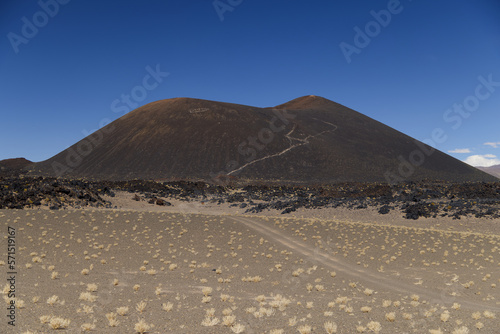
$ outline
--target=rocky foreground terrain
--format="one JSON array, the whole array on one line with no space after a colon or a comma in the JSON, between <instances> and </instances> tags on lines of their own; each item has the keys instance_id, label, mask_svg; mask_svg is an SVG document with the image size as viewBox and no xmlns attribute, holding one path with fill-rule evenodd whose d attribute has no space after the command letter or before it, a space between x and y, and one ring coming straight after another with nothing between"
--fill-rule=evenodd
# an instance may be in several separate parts
<instances>
[{"instance_id":1,"label":"rocky foreground terrain","mask_svg":"<svg viewBox=\"0 0 500 334\"><path fill-rule=\"evenodd\" d=\"M0 209L47 208L53 210L68 208L97 207L113 208L112 203L106 200L106 196L114 197L115 191L127 191L133 199L155 205L167 206L171 204L168 199L205 202L220 204L227 203L251 213L257 213L268 210L276 211L286 215L300 208L316 209L325 208L346 207L353 210L375 207L380 214L385 214L398 209L406 219L417 219L421 217L452 217L456 219L468 216L479 218L500 218L500 183L473 183L415 182L403 183L393 186L381 183L345 183L327 186L310 187L254 185L239 186L235 185L216 185L200 182L179 181L175 182L129 181L120 181L114 182L100 181L73 180L39 177L0 177Z\"/></svg>"}]
</instances>

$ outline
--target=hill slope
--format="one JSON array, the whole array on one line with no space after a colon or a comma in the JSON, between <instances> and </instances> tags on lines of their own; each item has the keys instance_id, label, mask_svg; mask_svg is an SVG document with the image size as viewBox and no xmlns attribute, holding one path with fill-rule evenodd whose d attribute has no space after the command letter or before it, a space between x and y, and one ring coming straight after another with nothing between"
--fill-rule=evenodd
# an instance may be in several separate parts
<instances>
[{"instance_id":1,"label":"hill slope","mask_svg":"<svg viewBox=\"0 0 500 334\"><path fill-rule=\"evenodd\" d=\"M498 178L500 178L500 165L494 165L496 166L484 167L479 167L477 168L485 172Z\"/></svg>"},{"instance_id":2,"label":"hill slope","mask_svg":"<svg viewBox=\"0 0 500 334\"><path fill-rule=\"evenodd\" d=\"M24 158L14 158L12 159L8 159L0 160L0 176L7 176L16 175L20 173L25 168L34 163Z\"/></svg>"},{"instance_id":3,"label":"hill slope","mask_svg":"<svg viewBox=\"0 0 500 334\"><path fill-rule=\"evenodd\" d=\"M112 180L139 179L184 179L214 181L216 177L222 175L248 181L315 183L354 181L366 182L434 179L454 181L490 181L494 178L439 151L430 152L431 148L385 125L346 107L323 98L314 96L304 96L273 108L260 108L235 104L186 98L179 98L157 101L136 109L48 160L32 165L31 174L37 174ZM415 167L407 161L413 160Z\"/></svg>"}]
</instances>

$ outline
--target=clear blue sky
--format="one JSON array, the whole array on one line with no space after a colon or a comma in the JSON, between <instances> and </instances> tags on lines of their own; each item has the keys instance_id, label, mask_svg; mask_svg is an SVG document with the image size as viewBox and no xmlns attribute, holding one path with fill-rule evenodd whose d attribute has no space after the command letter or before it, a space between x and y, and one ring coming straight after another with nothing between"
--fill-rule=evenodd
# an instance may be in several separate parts
<instances>
[{"instance_id":1,"label":"clear blue sky","mask_svg":"<svg viewBox=\"0 0 500 334\"><path fill-rule=\"evenodd\" d=\"M101 120L119 118L129 108L121 102L112 106L113 102L124 94L135 93L137 105L174 97L191 97L267 107L277 105L300 96L314 94L339 102L420 140L429 139L436 128L441 128L447 138L434 146L445 152L467 152L450 154L462 160L485 164L500 163L500 2L496 0L440 1L422 0L360 1L220 0L216 10L213 0L103 1L61 0L56 13L55 0L3 0L0 5L0 159L22 157L35 161L45 160L83 138L85 132L97 129ZM169 72L156 82L150 77L146 83L150 90L145 89L143 79L148 74L147 67L154 72L158 64L160 72ZM472 111L452 109L453 104L464 104ZM369 42L356 34L367 29ZM494 82L486 87L479 79ZM379 13L379 24L372 13Z\"/></svg>"}]
</instances>

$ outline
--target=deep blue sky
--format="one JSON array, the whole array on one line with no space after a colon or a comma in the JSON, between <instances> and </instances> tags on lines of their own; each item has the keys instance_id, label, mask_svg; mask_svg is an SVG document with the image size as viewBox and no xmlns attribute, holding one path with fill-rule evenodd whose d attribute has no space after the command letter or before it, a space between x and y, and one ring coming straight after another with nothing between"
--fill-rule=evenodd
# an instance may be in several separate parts
<instances>
[{"instance_id":1,"label":"deep blue sky","mask_svg":"<svg viewBox=\"0 0 500 334\"><path fill-rule=\"evenodd\" d=\"M124 114L112 111L111 104L123 94L130 94L134 87L142 85L148 66L169 73L138 105L173 97L192 97L266 107L280 104L300 96L314 94L339 102L420 140L431 138L433 130L440 127L448 138L435 146L446 153L460 149L465 153L449 153L457 158L478 163L500 163L500 2L496 0L459 0L451 1L421 0L361 1L220 0L232 8L219 16L212 0L145 0L101 1L65 0L53 17L39 13L43 10L38 1L3 0L0 6L0 158L25 157L36 162L47 159L84 137L84 132L95 130L103 118L116 119ZM355 46L355 26L364 31L368 24L372 36L368 45L360 45L348 63L340 47L342 42ZM370 11L392 10L390 22L384 26L370 23L375 20ZM472 111L467 118L455 112L447 113L448 108L465 101ZM15 35L22 37L25 21L40 24L36 34L24 27L28 37L21 43ZM480 100L475 97L480 77L497 82L496 86L479 88ZM50 4L56 0L41 0Z\"/></svg>"}]
</instances>

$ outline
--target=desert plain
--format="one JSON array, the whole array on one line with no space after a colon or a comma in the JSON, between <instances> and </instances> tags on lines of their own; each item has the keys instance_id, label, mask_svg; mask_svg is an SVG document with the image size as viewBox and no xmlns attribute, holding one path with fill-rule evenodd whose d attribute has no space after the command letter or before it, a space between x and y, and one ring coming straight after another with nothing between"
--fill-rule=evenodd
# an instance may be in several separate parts
<instances>
[{"instance_id":1,"label":"desert plain","mask_svg":"<svg viewBox=\"0 0 500 334\"><path fill-rule=\"evenodd\" d=\"M267 333L432 333L500 333L500 218L482 219L467 217L457 220L450 217L405 219L396 210L382 216L373 209L349 210L345 208L300 209L288 215L267 211L252 214L233 206L197 201L172 201L172 206L159 206L133 200L129 192L117 192L116 196L107 198L114 208L49 209L0 210L0 219L3 237L0 263L4 277L3 293L6 303L11 289L7 281L9 269L7 249L9 227L15 229L15 326L9 325L7 302L3 307L2 333Z\"/></svg>"}]
</instances>

